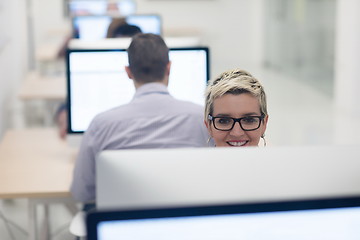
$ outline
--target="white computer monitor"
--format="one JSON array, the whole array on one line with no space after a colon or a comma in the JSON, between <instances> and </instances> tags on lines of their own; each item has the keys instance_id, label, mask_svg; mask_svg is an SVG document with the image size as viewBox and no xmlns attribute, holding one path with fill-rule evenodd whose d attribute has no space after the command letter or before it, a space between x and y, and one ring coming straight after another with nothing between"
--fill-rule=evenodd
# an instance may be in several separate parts
<instances>
[{"instance_id":1,"label":"white computer monitor","mask_svg":"<svg viewBox=\"0 0 360 240\"><path fill-rule=\"evenodd\" d=\"M97 1L91 0L73 0L68 2L68 6L69 12L71 16L84 15L102 15L106 14L107 10L108 2L107 0L95 0Z\"/></svg>"},{"instance_id":2,"label":"white computer monitor","mask_svg":"<svg viewBox=\"0 0 360 240\"><path fill-rule=\"evenodd\" d=\"M67 53L67 100L69 113L68 116L68 131L70 134L79 133L83 133L88 127L92 119L99 113L120 105L128 103L133 97L135 90L132 80L129 79L124 69L128 64L128 57L125 49L69 49ZM178 99L190 101L204 106L204 93L209 76L209 61L208 48L204 47L197 48L170 48L169 57L172 63L168 89L171 95Z\"/></svg>"},{"instance_id":3,"label":"white computer monitor","mask_svg":"<svg viewBox=\"0 0 360 240\"><path fill-rule=\"evenodd\" d=\"M256 203L276 201L292 201L292 200L350 196L360 195L360 148L356 146L301 146L297 147L272 147L260 148L256 147L236 148L205 148L183 149L121 150L103 151L96 160L96 201L98 209L129 209L221 204L248 203Z\"/></svg>"},{"instance_id":4,"label":"white computer monitor","mask_svg":"<svg viewBox=\"0 0 360 240\"><path fill-rule=\"evenodd\" d=\"M135 14L136 10L136 1L134 0L119 0L117 3L118 11L119 9L120 16L127 16L133 14Z\"/></svg>"},{"instance_id":5,"label":"white computer monitor","mask_svg":"<svg viewBox=\"0 0 360 240\"><path fill-rule=\"evenodd\" d=\"M360 212L360 196L349 198L328 198L279 202L268 202L257 204L249 203L245 204L198 206L192 207L121 211L100 211L87 214L87 240L113 240L117 239L128 240L168 239L175 240L202 239L211 240L215 239L230 240L267 240L271 239L282 240L294 239L299 240L313 240L336 239L359 240Z\"/></svg>"},{"instance_id":6,"label":"white computer monitor","mask_svg":"<svg viewBox=\"0 0 360 240\"><path fill-rule=\"evenodd\" d=\"M98 40L106 38L108 30L108 28L112 20L112 17L107 15L88 15L80 16L74 16L72 19L73 33L74 33L73 37L76 38L83 40L88 41Z\"/></svg>"},{"instance_id":7,"label":"white computer monitor","mask_svg":"<svg viewBox=\"0 0 360 240\"><path fill-rule=\"evenodd\" d=\"M73 37L83 40L90 41L99 40L103 39L107 37L107 33L109 26L113 19L110 15L80 15L72 17L73 34L74 33ZM138 26L141 30L142 33L151 33L161 35L162 31L162 25L161 16L154 14L133 14L131 15L127 15L125 19L128 24Z\"/></svg>"},{"instance_id":8,"label":"white computer monitor","mask_svg":"<svg viewBox=\"0 0 360 240\"><path fill-rule=\"evenodd\" d=\"M154 14L133 14L135 15L130 15L126 17L126 22L131 25L135 25L139 27L141 29L142 33L151 33L159 35L163 34L162 33L162 21L160 15Z\"/></svg>"},{"instance_id":9,"label":"white computer monitor","mask_svg":"<svg viewBox=\"0 0 360 240\"><path fill-rule=\"evenodd\" d=\"M116 13L120 16L127 16L136 13L136 4L135 0L119 0L111 2L111 3L107 0L73 0L68 2L68 10L71 16L88 15L105 15L109 13ZM117 9L112 9L115 5Z\"/></svg>"}]
</instances>

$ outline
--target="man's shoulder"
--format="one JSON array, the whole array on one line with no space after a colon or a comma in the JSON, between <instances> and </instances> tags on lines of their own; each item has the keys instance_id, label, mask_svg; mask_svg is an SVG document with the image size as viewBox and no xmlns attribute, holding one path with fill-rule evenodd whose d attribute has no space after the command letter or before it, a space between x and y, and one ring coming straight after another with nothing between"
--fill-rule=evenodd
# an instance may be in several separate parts
<instances>
[{"instance_id":1,"label":"man's shoulder","mask_svg":"<svg viewBox=\"0 0 360 240\"><path fill-rule=\"evenodd\" d=\"M184 113L198 116L202 116L204 109L204 107L198 104L189 101L185 101L176 99L170 100L164 105L162 104L157 105L153 101L151 106L149 106L149 103L140 102L134 102L116 107L98 114L92 121L98 123L95 125L101 125L114 122L119 122L130 117L135 117L141 115L146 116L155 112L162 114L167 113L171 115L175 113L184 114Z\"/></svg>"},{"instance_id":2,"label":"man's shoulder","mask_svg":"<svg viewBox=\"0 0 360 240\"><path fill-rule=\"evenodd\" d=\"M175 99L174 100L174 107L176 106L180 106L187 110L203 111L204 107L198 104L188 101L181 100Z\"/></svg>"},{"instance_id":3,"label":"man's shoulder","mask_svg":"<svg viewBox=\"0 0 360 240\"><path fill-rule=\"evenodd\" d=\"M94 119L95 120L100 121L108 119L112 119L117 116L121 115L123 112L124 114L129 112L129 108L128 105L130 104L124 104L126 105L121 105L110 109L102 112L96 115Z\"/></svg>"}]
</instances>

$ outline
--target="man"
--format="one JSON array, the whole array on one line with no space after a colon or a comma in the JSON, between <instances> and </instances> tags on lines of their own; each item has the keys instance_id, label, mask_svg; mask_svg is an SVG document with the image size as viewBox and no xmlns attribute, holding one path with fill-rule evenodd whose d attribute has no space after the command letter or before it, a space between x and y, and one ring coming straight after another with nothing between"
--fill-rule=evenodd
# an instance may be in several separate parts
<instances>
[{"instance_id":1,"label":"man","mask_svg":"<svg viewBox=\"0 0 360 240\"><path fill-rule=\"evenodd\" d=\"M108 28L107 35L106 37L109 38L116 38L131 37L135 35L135 34L142 33L141 29L137 26L133 25L127 23L125 18L113 18L113 19Z\"/></svg>"},{"instance_id":2,"label":"man","mask_svg":"<svg viewBox=\"0 0 360 240\"><path fill-rule=\"evenodd\" d=\"M137 34L133 39L128 49L129 65L125 69L129 77L134 83L136 90L135 96L129 104L123 105L100 114L94 118L83 138L75 168L73 181L71 189L74 198L79 201L86 202L96 200L95 191L95 159L97 154L103 150L112 149L135 149L158 148L204 147L208 138L208 134L203 123L202 107L192 103L174 99L169 93L167 89L170 71L169 50L162 38L158 35L148 34Z\"/></svg>"}]
</instances>

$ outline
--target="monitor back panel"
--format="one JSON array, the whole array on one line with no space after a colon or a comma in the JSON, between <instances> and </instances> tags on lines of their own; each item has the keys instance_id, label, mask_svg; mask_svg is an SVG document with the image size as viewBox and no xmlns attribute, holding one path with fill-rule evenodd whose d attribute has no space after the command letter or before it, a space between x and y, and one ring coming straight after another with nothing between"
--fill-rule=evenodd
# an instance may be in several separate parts
<instances>
[{"instance_id":1,"label":"monitor back panel","mask_svg":"<svg viewBox=\"0 0 360 240\"><path fill-rule=\"evenodd\" d=\"M257 202L349 196L360 195L360 148L356 146L300 146L296 147L273 147L259 148L255 147L239 148L219 148L124 150L105 151L100 154L96 162L97 166L97 207L101 209L117 208L122 209L184 206L204 204Z\"/></svg>"}]
</instances>

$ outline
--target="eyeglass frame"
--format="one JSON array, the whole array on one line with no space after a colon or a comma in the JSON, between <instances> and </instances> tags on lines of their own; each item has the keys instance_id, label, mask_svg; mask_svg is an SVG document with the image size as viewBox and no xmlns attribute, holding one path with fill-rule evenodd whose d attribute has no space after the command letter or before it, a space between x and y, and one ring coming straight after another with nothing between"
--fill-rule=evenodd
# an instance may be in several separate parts
<instances>
[{"instance_id":1,"label":"eyeglass frame","mask_svg":"<svg viewBox=\"0 0 360 240\"><path fill-rule=\"evenodd\" d=\"M248 116L240 118L235 118L224 116L219 117L215 117L210 114L208 116L208 120L212 121L213 125L216 130L223 131L231 131L234 127L236 122L238 122L240 126L243 131L254 131L260 128L261 124L265 117L265 115L257 116ZM230 129L227 130L219 129L215 126L215 121L213 120L217 118L228 118L233 120L233 123ZM244 129L241 123L241 120L244 119L249 118L247 117L252 117L259 118L259 123L258 127L257 127L253 129L248 130Z\"/></svg>"}]
</instances>

